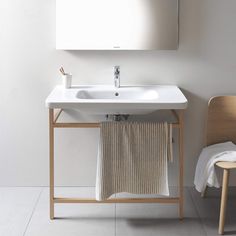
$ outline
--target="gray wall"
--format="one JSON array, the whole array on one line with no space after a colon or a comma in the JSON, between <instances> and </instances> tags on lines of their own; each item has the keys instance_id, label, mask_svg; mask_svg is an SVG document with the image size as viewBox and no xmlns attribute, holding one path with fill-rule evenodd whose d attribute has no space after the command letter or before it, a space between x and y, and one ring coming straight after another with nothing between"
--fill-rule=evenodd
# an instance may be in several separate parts
<instances>
[{"instance_id":1,"label":"gray wall","mask_svg":"<svg viewBox=\"0 0 236 236\"><path fill-rule=\"evenodd\" d=\"M66 69L73 73L75 84L112 84L113 65L121 65L121 85L146 84L175 84L182 88L189 101L189 107L185 116L186 127L185 136L185 185L193 185L193 176L197 158L203 144L203 131L207 102L211 96L223 94L236 94L236 0L180 0L180 42L178 51L157 51L137 52L119 51L84 52L55 51L55 0L43 0L39 1L25 0L1 0L0 5L0 72L1 76L0 97L0 185L4 186L9 185L25 186L36 185L48 185L48 115L43 101L56 84L61 83L58 71L59 66L64 65ZM58 185L95 185L96 155L98 136L98 130L68 130L56 131L56 177ZM176 174L175 164L170 167L171 184L175 185L174 178Z\"/></svg>"}]
</instances>

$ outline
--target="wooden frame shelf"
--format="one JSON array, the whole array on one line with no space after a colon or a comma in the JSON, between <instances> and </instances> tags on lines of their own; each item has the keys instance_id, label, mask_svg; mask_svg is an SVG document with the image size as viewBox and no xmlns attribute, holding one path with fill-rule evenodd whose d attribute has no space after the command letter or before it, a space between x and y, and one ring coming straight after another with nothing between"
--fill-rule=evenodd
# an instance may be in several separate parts
<instances>
[{"instance_id":1,"label":"wooden frame shelf","mask_svg":"<svg viewBox=\"0 0 236 236\"><path fill-rule=\"evenodd\" d=\"M100 123L71 123L57 122L63 110L61 109L55 113L54 109L50 107L49 112L49 149L50 171L50 220L55 218L54 214L54 210L55 204L74 203L94 203L98 204L103 203L154 203L175 204L179 204L179 218L183 220L183 206L184 202L183 189L183 176L184 168L183 170L184 165L183 164L184 160L183 151L183 130L184 126L183 119L184 110L171 110L172 113L177 120L177 122L173 123L173 128L177 128L179 131L178 142L179 140L179 197L155 198L114 198L108 199L104 201L98 201L94 199L88 198L75 198L55 197L54 192L54 131L55 128L100 128Z\"/></svg>"},{"instance_id":2,"label":"wooden frame shelf","mask_svg":"<svg viewBox=\"0 0 236 236\"><path fill-rule=\"evenodd\" d=\"M99 203L177 203L179 202L179 198L115 198L109 199L102 201L98 201L94 199L80 198L54 198L54 203L94 203L98 204Z\"/></svg>"}]
</instances>

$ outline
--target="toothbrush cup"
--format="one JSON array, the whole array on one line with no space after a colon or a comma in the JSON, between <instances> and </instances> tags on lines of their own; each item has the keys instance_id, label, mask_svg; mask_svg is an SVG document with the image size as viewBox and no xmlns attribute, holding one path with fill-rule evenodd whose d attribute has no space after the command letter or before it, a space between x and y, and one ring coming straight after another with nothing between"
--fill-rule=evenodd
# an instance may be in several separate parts
<instances>
[{"instance_id":1,"label":"toothbrush cup","mask_svg":"<svg viewBox=\"0 0 236 236\"><path fill-rule=\"evenodd\" d=\"M72 80L72 74L64 74L66 75L62 75L62 80L63 86L66 90L67 89L71 88Z\"/></svg>"}]
</instances>

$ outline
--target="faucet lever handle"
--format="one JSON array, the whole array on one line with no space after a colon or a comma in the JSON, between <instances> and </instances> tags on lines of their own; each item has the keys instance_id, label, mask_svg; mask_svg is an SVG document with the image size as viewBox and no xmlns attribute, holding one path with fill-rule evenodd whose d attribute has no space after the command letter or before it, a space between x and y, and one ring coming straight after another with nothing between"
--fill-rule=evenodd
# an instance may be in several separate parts
<instances>
[{"instance_id":1,"label":"faucet lever handle","mask_svg":"<svg viewBox=\"0 0 236 236\"><path fill-rule=\"evenodd\" d=\"M120 66L115 66L114 68L114 72L117 76L120 72Z\"/></svg>"}]
</instances>

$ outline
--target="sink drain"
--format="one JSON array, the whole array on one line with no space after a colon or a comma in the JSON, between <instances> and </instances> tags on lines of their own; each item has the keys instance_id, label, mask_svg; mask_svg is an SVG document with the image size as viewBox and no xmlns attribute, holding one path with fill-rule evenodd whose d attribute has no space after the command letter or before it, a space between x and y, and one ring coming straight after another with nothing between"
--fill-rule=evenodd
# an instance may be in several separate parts
<instances>
[{"instance_id":1,"label":"sink drain","mask_svg":"<svg viewBox=\"0 0 236 236\"><path fill-rule=\"evenodd\" d=\"M119 96L119 93L117 92L116 91L115 96Z\"/></svg>"}]
</instances>

